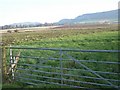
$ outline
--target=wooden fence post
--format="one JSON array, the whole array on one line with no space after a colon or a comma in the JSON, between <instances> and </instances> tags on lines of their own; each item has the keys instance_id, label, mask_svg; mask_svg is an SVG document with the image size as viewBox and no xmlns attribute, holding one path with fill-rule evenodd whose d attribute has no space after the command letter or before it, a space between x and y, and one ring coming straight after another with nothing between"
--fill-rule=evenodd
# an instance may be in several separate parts
<instances>
[{"instance_id":1,"label":"wooden fence post","mask_svg":"<svg viewBox=\"0 0 120 90\"><path fill-rule=\"evenodd\" d=\"M7 67L6 54L6 48L4 47L3 46L2 55L3 53L2 58L3 56L2 63L2 69L3 71L2 70L3 76L3 81L5 81L7 77Z\"/></svg>"},{"instance_id":2,"label":"wooden fence post","mask_svg":"<svg viewBox=\"0 0 120 90\"><path fill-rule=\"evenodd\" d=\"M2 47L0 47L0 90L2 89L2 80L3 82L2 77Z\"/></svg>"}]
</instances>

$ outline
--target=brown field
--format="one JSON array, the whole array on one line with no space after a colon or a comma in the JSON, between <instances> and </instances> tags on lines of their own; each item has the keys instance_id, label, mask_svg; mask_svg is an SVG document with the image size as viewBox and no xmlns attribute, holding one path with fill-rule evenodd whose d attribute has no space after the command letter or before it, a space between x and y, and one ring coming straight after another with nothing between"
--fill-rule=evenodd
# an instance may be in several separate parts
<instances>
[{"instance_id":1,"label":"brown field","mask_svg":"<svg viewBox=\"0 0 120 90\"><path fill-rule=\"evenodd\" d=\"M101 29L105 28L108 29L106 28L117 29L118 27L118 25L116 24L79 24L75 25L67 25L53 26L37 27L27 28L21 28L11 29L0 30L0 33L10 33L8 31L10 30L12 34L14 32L16 31L14 30L18 30L18 32L22 32L20 33L25 32L36 32L40 31L53 30L62 30L75 29Z\"/></svg>"}]
</instances>

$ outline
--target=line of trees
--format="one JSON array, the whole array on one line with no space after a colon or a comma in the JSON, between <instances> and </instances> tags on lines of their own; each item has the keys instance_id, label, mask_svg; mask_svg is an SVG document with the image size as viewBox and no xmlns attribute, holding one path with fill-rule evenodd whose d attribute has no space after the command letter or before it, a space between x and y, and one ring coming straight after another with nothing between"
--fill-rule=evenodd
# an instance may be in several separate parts
<instances>
[{"instance_id":1,"label":"line of trees","mask_svg":"<svg viewBox=\"0 0 120 90\"><path fill-rule=\"evenodd\" d=\"M0 26L1 31L2 30L7 29L9 29L22 28L37 27L46 26L51 26L55 24L49 23L45 23L43 24L24 24L12 25L8 25Z\"/></svg>"}]
</instances>

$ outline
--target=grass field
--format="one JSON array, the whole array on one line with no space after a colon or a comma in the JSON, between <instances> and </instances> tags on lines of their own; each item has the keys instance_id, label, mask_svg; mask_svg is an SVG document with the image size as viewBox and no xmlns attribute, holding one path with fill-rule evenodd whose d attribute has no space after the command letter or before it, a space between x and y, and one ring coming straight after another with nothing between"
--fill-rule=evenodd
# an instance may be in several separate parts
<instances>
[{"instance_id":1,"label":"grass field","mask_svg":"<svg viewBox=\"0 0 120 90\"><path fill-rule=\"evenodd\" d=\"M119 40L118 33L118 29L115 27L105 27L105 24L104 27L95 27L89 26L88 28L72 27L56 28L41 30L37 31L25 32L18 32L8 33L4 33L2 38L3 40L3 45L6 46L13 45L22 46L36 47L47 48L67 48L72 49L91 50L118 50L118 44ZM83 53L79 54L74 53L70 53L72 56L79 60L82 59L87 60L94 59L100 61L98 60L114 61L118 61L118 54L98 54L100 53L92 54L87 53L85 54ZM27 51L25 52L20 51L22 52L22 55L41 56L46 57L45 54L46 53L49 55L55 54L53 53L48 52L42 53L33 51L31 52ZM101 65L96 66L96 64L86 64L85 62L85 65L87 65L94 70L98 70L105 71L105 69L109 69L111 66L105 66L101 67ZM15 83L15 85L8 84L4 84L3 87L27 87L34 87L32 86L26 86L20 83ZM111 70L107 70L109 71L116 72L120 71L118 69L118 66L114 66L113 67ZM51 63L52 66L57 65L57 62L51 62L51 61L45 65L49 65ZM68 63L65 63L65 67L66 66L72 67L72 64ZM43 85L39 85L39 87L45 87L47 86L42 84ZM55 87L51 85L51 86L48 85L47 87ZM31 63L37 63L32 61L31 59ZM78 73L76 72L68 72L71 73ZM22 59L23 62L26 62L24 61L26 60ZM9 57L7 57L7 60L9 60ZM6 54L9 55L9 52ZM117 77L112 77L115 78ZM92 86L87 86L90 87ZM111 77L110 75L109 77ZM76 79L78 79L77 77Z\"/></svg>"}]
</instances>

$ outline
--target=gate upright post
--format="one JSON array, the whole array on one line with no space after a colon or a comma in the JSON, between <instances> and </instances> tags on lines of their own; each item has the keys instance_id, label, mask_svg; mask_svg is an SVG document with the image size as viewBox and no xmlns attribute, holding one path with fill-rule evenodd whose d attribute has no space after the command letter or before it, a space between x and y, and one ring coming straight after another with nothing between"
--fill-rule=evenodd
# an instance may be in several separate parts
<instances>
[{"instance_id":1,"label":"gate upright post","mask_svg":"<svg viewBox=\"0 0 120 90\"><path fill-rule=\"evenodd\" d=\"M61 78L61 84L63 84L63 70L62 59L62 55L63 53L61 48L60 50L60 66Z\"/></svg>"},{"instance_id":2,"label":"gate upright post","mask_svg":"<svg viewBox=\"0 0 120 90\"><path fill-rule=\"evenodd\" d=\"M11 68L12 78L14 81L14 74L13 63L14 65L13 58L13 52L11 48L10 49L10 62L11 66L10 64Z\"/></svg>"}]
</instances>

